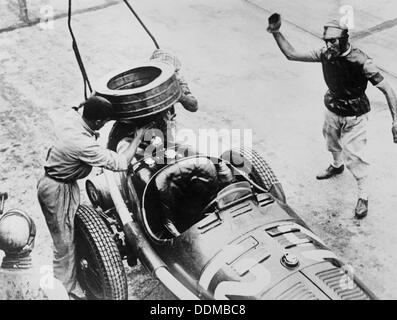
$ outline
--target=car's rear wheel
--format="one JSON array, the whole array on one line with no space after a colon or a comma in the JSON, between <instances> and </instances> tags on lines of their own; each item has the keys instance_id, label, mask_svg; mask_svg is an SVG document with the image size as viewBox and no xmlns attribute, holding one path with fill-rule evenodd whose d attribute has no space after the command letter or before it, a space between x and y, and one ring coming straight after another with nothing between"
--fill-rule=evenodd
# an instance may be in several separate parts
<instances>
[{"instance_id":1,"label":"car's rear wheel","mask_svg":"<svg viewBox=\"0 0 397 320\"><path fill-rule=\"evenodd\" d=\"M277 199L285 203L286 199L284 191L281 184L271 168L265 160L255 151L249 148L241 147L240 149L234 148L223 153L222 152L221 158L227 160L234 166L243 171L257 184L272 194Z\"/></svg>"},{"instance_id":2,"label":"car's rear wheel","mask_svg":"<svg viewBox=\"0 0 397 320\"><path fill-rule=\"evenodd\" d=\"M121 256L114 240L105 223L94 209L85 205L80 205L75 218L75 227L76 253L77 275L79 283L86 293L87 299L100 300L126 300L128 296L127 284L127 280Z\"/></svg>"}]
</instances>

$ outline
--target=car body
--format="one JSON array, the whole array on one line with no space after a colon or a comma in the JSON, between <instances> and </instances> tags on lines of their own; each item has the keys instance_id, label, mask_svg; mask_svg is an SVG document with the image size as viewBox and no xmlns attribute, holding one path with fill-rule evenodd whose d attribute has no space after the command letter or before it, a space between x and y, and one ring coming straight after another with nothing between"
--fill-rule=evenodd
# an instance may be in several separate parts
<instances>
[{"instance_id":1,"label":"car body","mask_svg":"<svg viewBox=\"0 0 397 320\"><path fill-rule=\"evenodd\" d=\"M113 235L123 256L133 263L137 258L153 274L161 280L179 299L272 299L277 300L300 299L376 299L375 295L354 275L351 267L344 264L310 229L287 203L281 187L267 163L256 152L246 149L227 151L219 157L211 157L194 153L186 148L157 150L135 160L127 174L112 174L116 179L119 194L124 203L111 206L115 198L108 191L106 200L103 174L88 182L87 189L93 204L99 209L102 205L102 216L118 225ZM234 180L217 184L219 163L226 164ZM123 224L117 210L122 205L131 215L131 221ZM170 220L179 227L177 232L168 226ZM278 192L273 191L276 184ZM196 184L192 188L188 184Z\"/></svg>"}]
</instances>

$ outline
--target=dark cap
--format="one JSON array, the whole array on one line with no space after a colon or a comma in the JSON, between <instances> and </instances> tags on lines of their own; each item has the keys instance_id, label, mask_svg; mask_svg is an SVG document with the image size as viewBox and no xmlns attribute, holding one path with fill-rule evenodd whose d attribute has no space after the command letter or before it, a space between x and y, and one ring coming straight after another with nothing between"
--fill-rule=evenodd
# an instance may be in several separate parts
<instances>
[{"instance_id":1,"label":"dark cap","mask_svg":"<svg viewBox=\"0 0 397 320\"><path fill-rule=\"evenodd\" d=\"M110 101L105 98L98 96L93 95L83 102L81 106L84 107L83 115L86 119L93 120L102 120L114 117L114 113L112 105Z\"/></svg>"}]
</instances>

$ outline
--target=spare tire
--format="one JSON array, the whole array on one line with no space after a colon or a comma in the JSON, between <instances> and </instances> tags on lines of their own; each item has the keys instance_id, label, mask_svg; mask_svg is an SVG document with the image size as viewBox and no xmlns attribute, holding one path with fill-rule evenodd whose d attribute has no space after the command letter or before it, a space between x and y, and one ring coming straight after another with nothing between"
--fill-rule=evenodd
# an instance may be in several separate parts
<instances>
[{"instance_id":1,"label":"spare tire","mask_svg":"<svg viewBox=\"0 0 397 320\"><path fill-rule=\"evenodd\" d=\"M114 108L116 120L130 120L140 118L159 113L173 106L179 99L181 95L181 91L178 80L175 75L175 70L173 66L164 63L151 61L112 72L98 81L94 86L95 94L103 97L109 100L112 104Z\"/></svg>"}]
</instances>

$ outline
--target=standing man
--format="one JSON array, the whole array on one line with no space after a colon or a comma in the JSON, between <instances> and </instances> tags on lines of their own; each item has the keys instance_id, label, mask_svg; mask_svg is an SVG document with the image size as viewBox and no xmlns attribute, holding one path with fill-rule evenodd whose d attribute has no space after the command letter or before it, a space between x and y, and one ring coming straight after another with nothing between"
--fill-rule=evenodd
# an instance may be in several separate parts
<instances>
[{"instance_id":1,"label":"standing man","mask_svg":"<svg viewBox=\"0 0 397 320\"><path fill-rule=\"evenodd\" d=\"M317 179L327 179L333 176L340 174L344 171L344 162L358 183L358 199L355 211L355 217L360 219L366 216L368 212L368 172L369 164L365 154L366 140L366 130L370 105L369 101L365 93L368 81L375 86L385 95L392 117L392 131L394 143L397 143L397 99L396 94L375 65L372 59L359 49L354 47L349 43L348 29L340 25L338 21L332 21L324 25L323 39L326 45L320 49L307 52L299 52L288 42L279 30L281 25L281 18L279 14L273 14L269 19L268 32L272 33L280 49L288 60L308 62L321 62L325 81L328 87L324 100L326 106L323 133L328 150L332 153L333 161L329 167L317 175Z\"/></svg>"},{"instance_id":2,"label":"standing man","mask_svg":"<svg viewBox=\"0 0 397 320\"><path fill-rule=\"evenodd\" d=\"M174 55L168 52L161 49L157 49L151 54L150 60L155 61L162 62L171 65L175 67L175 74L181 89L181 96L178 102L188 111L192 112L196 112L198 109L198 102L195 96L191 92L187 82L180 72L181 68L181 63L179 59ZM169 144L174 145L176 142L176 123L175 119L176 115L175 110L175 106L172 106L165 114L163 118L163 128L160 128L165 134L167 145Z\"/></svg>"},{"instance_id":3,"label":"standing man","mask_svg":"<svg viewBox=\"0 0 397 320\"><path fill-rule=\"evenodd\" d=\"M101 97L91 96L81 105L84 109L81 116L76 110L70 112L56 129L56 142L49 150L46 158L45 171L38 183L38 199L54 243L54 276L62 282L69 293L72 297L77 283L76 277L74 231L74 218L80 202L80 192L77 181L88 176L93 167L100 167L114 171L121 171L126 170L133 157L145 131L144 127L136 130L134 139L125 151L119 154L100 146L96 139L97 135L96 131L103 127L105 123L111 119L113 112L111 102Z\"/></svg>"}]
</instances>

